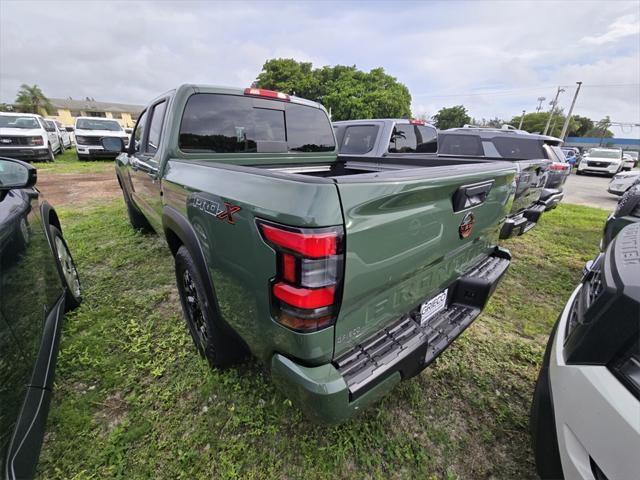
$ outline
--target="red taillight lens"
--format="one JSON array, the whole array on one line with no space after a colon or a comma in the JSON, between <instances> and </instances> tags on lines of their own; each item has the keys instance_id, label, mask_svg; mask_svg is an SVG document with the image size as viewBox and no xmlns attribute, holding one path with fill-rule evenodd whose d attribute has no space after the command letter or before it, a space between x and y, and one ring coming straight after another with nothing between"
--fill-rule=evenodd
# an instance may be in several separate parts
<instances>
[{"instance_id":1,"label":"red taillight lens","mask_svg":"<svg viewBox=\"0 0 640 480\"><path fill-rule=\"evenodd\" d=\"M246 88L243 94L248 95L277 99L286 101L290 101L290 96L284 93L270 90L257 88Z\"/></svg>"},{"instance_id":2,"label":"red taillight lens","mask_svg":"<svg viewBox=\"0 0 640 480\"><path fill-rule=\"evenodd\" d=\"M275 297L290 305L300 309L316 309L329 306L333 303L334 299L335 287L325 287L316 289L298 288L285 283L280 282L275 284L273 288L273 292Z\"/></svg>"},{"instance_id":3,"label":"red taillight lens","mask_svg":"<svg viewBox=\"0 0 640 480\"><path fill-rule=\"evenodd\" d=\"M409 119L409 124L414 125L426 125L426 122L423 120L415 119L411 119L410 121Z\"/></svg>"},{"instance_id":4,"label":"red taillight lens","mask_svg":"<svg viewBox=\"0 0 640 480\"><path fill-rule=\"evenodd\" d=\"M568 170L569 166L562 163L552 163L550 167L551 170L560 170L560 171L564 170Z\"/></svg>"},{"instance_id":5,"label":"red taillight lens","mask_svg":"<svg viewBox=\"0 0 640 480\"><path fill-rule=\"evenodd\" d=\"M337 234L333 231L322 233L303 233L287 230L262 223L261 226L262 232L268 241L284 249L291 250L306 257L317 258L332 255L336 253L336 248Z\"/></svg>"},{"instance_id":6,"label":"red taillight lens","mask_svg":"<svg viewBox=\"0 0 640 480\"><path fill-rule=\"evenodd\" d=\"M265 241L275 250L277 259L277 273L271 284L273 315L278 322L289 328L300 331L313 331L332 325L337 313L338 289L342 275L343 256L342 243L343 231L342 227L312 228L294 228L262 221L258 221L258 227Z\"/></svg>"}]
</instances>

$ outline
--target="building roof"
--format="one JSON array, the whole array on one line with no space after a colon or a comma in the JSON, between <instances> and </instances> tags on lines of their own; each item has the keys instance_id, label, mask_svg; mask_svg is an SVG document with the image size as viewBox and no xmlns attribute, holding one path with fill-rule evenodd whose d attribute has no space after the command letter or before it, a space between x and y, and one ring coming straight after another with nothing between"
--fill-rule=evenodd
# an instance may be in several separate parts
<instances>
[{"instance_id":1,"label":"building roof","mask_svg":"<svg viewBox=\"0 0 640 480\"><path fill-rule=\"evenodd\" d=\"M92 111L119 112L133 113L136 114L141 112L144 107L139 105L135 105L109 102L103 102L92 100L61 99L59 98L49 98L50 102L55 108L59 108L71 110Z\"/></svg>"}]
</instances>

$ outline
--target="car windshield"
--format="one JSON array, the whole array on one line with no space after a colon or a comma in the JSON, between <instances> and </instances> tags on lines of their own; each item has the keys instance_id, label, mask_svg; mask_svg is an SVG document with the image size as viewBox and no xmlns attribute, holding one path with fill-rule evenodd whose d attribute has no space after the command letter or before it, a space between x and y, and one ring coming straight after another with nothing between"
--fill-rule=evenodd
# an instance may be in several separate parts
<instances>
[{"instance_id":1,"label":"car windshield","mask_svg":"<svg viewBox=\"0 0 640 480\"><path fill-rule=\"evenodd\" d=\"M34 129L41 128L36 118L29 116L20 116L0 115L0 128L11 128L30 129Z\"/></svg>"},{"instance_id":2,"label":"car windshield","mask_svg":"<svg viewBox=\"0 0 640 480\"><path fill-rule=\"evenodd\" d=\"M109 120L78 119L76 125L76 129L85 130L100 130L117 131L121 131L122 129L120 125L117 121Z\"/></svg>"},{"instance_id":3,"label":"car windshield","mask_svg":"<svg viewBox=\"0 0 640 480\"><path fill-rule=\"evenodd\" d=\"M620 151L614 150L591 150L590 155L588 155L592 157L603 158L617 159L621 158L621 156Z\"/></svg>"}]
</instances>

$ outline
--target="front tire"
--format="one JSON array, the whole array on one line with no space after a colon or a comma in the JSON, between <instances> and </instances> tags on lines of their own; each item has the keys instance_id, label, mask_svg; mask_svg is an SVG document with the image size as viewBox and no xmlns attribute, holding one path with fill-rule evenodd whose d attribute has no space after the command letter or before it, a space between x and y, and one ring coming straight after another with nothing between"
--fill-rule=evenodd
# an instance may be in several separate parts
<instances>
[{"instance_id":1,"label":"front tire","mask_svg":"<svg viewBox=\"0 0 640 480\"><path fill-rule=\"evenodd\" d=\"M244 351L237 341L222 330L213 300L213 295L208 292L193 258L185 246L181 246L175 256L175 268L177 287L179 292L184 318L197 350L206 359L212 368L230 366L242 358Z\"/></svg>"},{"instance_id":2,"label":"front tire","mask_svg":"<svg viewBox=\"0 0 640 480\"><path fill-rule=\"evenodd\" d=\"M54 246L55 253L62 282L65 287L65 307L66 311L73 310L79 306L82 300L80 280L75 263L64 238L61 231L56 226L50 225L50 230Z\"/></svg>"}]
</instances>

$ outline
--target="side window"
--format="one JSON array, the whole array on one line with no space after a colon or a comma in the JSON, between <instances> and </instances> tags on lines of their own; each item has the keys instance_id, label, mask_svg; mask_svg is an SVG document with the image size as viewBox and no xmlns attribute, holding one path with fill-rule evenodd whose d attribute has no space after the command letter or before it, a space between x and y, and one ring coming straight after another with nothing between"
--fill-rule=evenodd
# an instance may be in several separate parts
<instances>
[{"instance_id":1,"label":"side window","mask_svg":"<svg viewBox=\"0 0 640 480\"><path fill-rule=\"evenodd\" d=\"M439 140L438 153L446 155L456 155L479 156L483 156L484 154L481 140L479 136L475 135L461 134L463 135L449 134L441 134Z\"/></svg>"},{"instance_id":2,"label":"side window","mask_svg":"<svg viewBox=\"0 0 640 480\"><path fill-rule=\"evenodd\" d=\"M345 130L344 137L341 144L340 153L345 154L364 154L369 152L373 149L378 132L379 127L374 125L358 125L356 126L348 126Z\"/></svg>"},{"instance_id":3,"label":"side window","mask_svg":"<svg viewBox=\"0 0 640 480\"><path fill-rule=\"evenodd\" d=\"M136 126L133 134L134 144L134 152L140 152L142 139L146 123L147 113L145 110L140 116L138 122Z\"/></svg>"},{"instance_id":4,"label":"side window","mask_svg":"<svg viewBox=\"0 0 640 480\"><path fill-rule=\"evenodd\" d=\"M160 142L160 137L165 114L166 108L166 100L154 106L153 108L145 152L153 154L157 152Z\"/></svg>"},{"instance_id":5,"label":"side window","mask_svg":"<svg viewBox=\"0 0 640 480\"><path fill-rule=\"evenodd\" d=\"M513 137L495 137L491 140L502 157L514 159L545 159L546 157L543 148L543 144L542 140Z\"/></svg>"}]
</instances>

